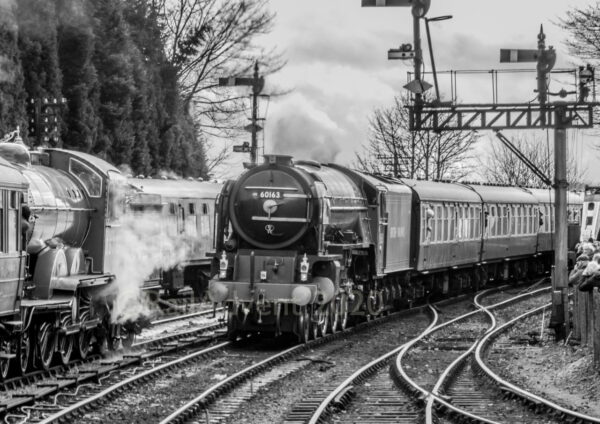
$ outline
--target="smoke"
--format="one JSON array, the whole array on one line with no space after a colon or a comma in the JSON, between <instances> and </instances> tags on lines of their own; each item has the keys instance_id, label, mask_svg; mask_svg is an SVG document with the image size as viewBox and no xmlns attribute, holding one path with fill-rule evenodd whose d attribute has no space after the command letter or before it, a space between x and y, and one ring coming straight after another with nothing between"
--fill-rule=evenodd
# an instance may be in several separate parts
<instances>
[{"instance_id":1,"label":"smoke","mask_svg":"<svg viewBox=\"0 0 600 424\"><path fill-rule=\"evenodd\" d=\"M10 59L5 56L0 55L0 82L9 83L9 84L13 82L15 77L15 64Z\"/></svg>"},{"instance_id":2,"label":"smoke","mask_svg":"<svg viewBox=\"0 0 600 424\"><path fill-rule=\"evenodd\" d=\"M181 179L181 176L170 170L162 170L158 171L157 175L159 178L168 179L172 179L177 180Z\"/></svg>"},{"instance_id":3,"label":"smoke","mask_svg":"<svg viewBox=\"0 0 600 424\"><path fill-rule=\"evenodd\" d=\"M272 153L291 155L296 159L311 159L321 162L334 162L341 149L339 140L343 138L343 131L324 113L315 109L303 99L296 99L282 106L279 110L277 116L273 118L269 135L270 141L268 145L272 146Z\"/></svg>"},{"instance_id":4,"label":"smoke","mask_svg":"<svg viewBox=\"0 0 600 424\"><path fill-rule=\"evenodd\" d=\"M147 301L143 291L144 282L155 272L160 269L167 270L173 268L189 257L196 239L192 230L188 233L180 233L175 219L166 219L161 212L147 207L143 212L133 210L127 205L125 213L118 216L118 225L113 225L114 231L107 263L107 269L117 277L107 289L106 295L114 296L111 320L116 323L123 323L152 315L151 306ZM118 205L124 205L119 200L122 197L119 192L113 204Z\"/></svg>"}]
</instances>

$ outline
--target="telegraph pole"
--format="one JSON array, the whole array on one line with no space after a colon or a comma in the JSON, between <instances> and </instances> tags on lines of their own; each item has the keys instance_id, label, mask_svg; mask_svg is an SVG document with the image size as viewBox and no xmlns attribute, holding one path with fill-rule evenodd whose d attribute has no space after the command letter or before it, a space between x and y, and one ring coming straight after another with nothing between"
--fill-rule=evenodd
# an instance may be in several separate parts
<instances>
[{"instance_id":1,"label":"telegraph pole","mask_svg":"<svg viewBox=\"0 0 600 424\"><path fill-rule=\"evenodd\" d=\"M555 108L554 155L555 175L554 179L555 193L555 235L554 258L554 273L552 281L553 290L552 301L552 310L551 325L554 325L555 333L558 340L564 340L570 332L568 285L568 272L567 257L568 253L567 192L568 187L567 176L567 166L566 129L568 122L565 115L565 107L558 103Z\"/></svg>"}]
</instances>

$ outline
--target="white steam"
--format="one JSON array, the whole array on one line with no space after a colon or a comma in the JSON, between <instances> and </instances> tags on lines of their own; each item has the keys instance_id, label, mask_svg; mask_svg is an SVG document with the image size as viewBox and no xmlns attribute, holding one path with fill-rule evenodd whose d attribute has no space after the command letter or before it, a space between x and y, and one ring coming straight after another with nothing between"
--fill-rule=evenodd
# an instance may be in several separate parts
<instances>
[{"instance_id":1,"label":"white steam","mask_svg":"<svg viewBox=\"0 0 600 424\"><path fill-rule=\"evenodd\" d=\"M159 204L135 211L129 203L135 193L124 181L113 181L110 187L111 216L112 228L109 252L106 265L108 271L116 276L115 281L107 289L107 295L114 296L111 320L117 323L123 323L144 317L148 318L152 312L143 290L144 283L154 273L161 269L166 270L173 268L190 256L196 239L193 232L181 232L175 215L164 214Z\"/></svg>"},{"instance_id":2,"label":"white steam","mask_svg":"<svg viewBox=\"0 0 600 424\"><path fill-rule=\"evenodd\" d=\"M279 107L278 112L272 117L270 127L270 143L272 153L292 155L296 159L312 159L323 163L334 162L341 151L340 141L344 139L344 133L337 125L324 111L320 110L303 98L296 96L286 101Z\"/></svg>"}]
</instances>

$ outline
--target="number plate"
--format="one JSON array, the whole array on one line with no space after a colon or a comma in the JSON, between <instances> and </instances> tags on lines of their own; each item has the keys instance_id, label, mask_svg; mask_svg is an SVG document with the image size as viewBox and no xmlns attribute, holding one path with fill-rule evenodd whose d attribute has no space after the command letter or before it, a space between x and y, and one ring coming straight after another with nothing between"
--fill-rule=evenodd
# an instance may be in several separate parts
<instances>
[{"instance_id":1,"label":"number plate","mask_svg":"<svg viewBox=\"0 0 600 424\"><path fill-rule=\"evenodd\" d=\"M278 191L261 191L259 194L259 198L264 199L279 199L283 197L282 193Z\"/></svg>"}]
</instances>

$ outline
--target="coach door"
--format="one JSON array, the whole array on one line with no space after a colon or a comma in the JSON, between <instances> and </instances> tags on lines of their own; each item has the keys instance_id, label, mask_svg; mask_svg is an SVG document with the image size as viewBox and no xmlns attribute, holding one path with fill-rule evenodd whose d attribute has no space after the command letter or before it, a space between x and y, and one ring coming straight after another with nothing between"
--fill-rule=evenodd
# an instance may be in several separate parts
<instances>
[{"instance_id":1,"label":"coach door","mask_svg":"<svg viewBox=\"0 0 600 424\"><path fill-rule=\"evenodd\" d=\"M388 215L386 201L386 191L379 191L379 214L378 237L378 245L379 253L376 266L377 272L382 273L386 266L387 233L388 223Z\"/></svg>"},{"instance_id":2,"label":"coach door","mask_svg":"<svg viewBox=\"0 0 600 424\"><path fill-rule=\"evenodd\" d=\"M185 232L186 227L185 222L185 210L184 205L180 204L178 204L177 223L177 231L178 235L184 234Z\"/></svg>"}]
</instances>

